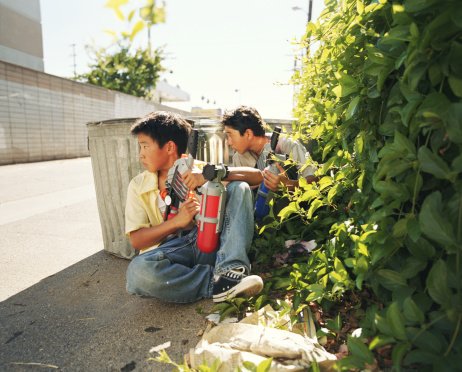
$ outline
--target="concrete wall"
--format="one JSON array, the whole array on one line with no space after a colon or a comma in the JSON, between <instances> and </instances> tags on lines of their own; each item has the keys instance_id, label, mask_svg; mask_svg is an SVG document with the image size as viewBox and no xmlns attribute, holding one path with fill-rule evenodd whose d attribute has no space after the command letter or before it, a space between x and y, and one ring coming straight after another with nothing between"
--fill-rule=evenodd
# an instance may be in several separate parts
<instances>
[{"instance_id":1,"label":"concrete wall","mask_svg":"<svg viewBox=\"0 0 462 372\"><path fill-rule=\"evenodd\" d=\"M86 123L96 121L127 117L138 117L156 110L168 110L188 115L187 112L150 102L140 98L86 84L80 83L0 61L0 165L88 156L87 130Z\"/></svg>"}]
</instances>

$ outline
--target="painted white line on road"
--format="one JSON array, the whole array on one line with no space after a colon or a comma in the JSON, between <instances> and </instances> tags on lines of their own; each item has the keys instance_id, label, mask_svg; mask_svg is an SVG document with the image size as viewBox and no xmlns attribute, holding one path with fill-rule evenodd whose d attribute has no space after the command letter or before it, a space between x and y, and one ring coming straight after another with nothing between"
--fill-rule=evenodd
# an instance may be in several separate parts
<instances>
[{"instance_id":1,"label":"painted white line on road","mask_svg":"<svg viewBox=\"0 0 462 372\"><path fill-rule=\"evenodd\" d=\"M95 190L93 185L84 186L50 193L23 199L0 204L0 225L2 225L13 222L43 213L87 200L96 197Z\"/></svg>"}]
</instances>

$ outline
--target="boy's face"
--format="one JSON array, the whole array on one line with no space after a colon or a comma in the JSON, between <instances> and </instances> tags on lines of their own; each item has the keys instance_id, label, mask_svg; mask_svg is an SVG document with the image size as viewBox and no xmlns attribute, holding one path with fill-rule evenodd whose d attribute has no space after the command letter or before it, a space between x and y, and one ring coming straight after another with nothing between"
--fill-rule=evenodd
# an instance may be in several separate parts
<instances>
[{"instance_id":1,"label":"boy's face","mask_svg":"<svg viewBox=\"0 0 462 372\"><path fill-rule=\"evenodd\" d=\"M137 136L140 149L140 160L145 168L150 172L154 172L162 170L168 170L173 164L174 160L172 161L171 153L171 149L168 148L170 143L166 143L161 149L158 144L158 143L149 136L140 132ZM176 148L173 150L176 151Z\"/></svg>"},{"instance_id":2,"label":"boy's face","mask_svg":"<svg viewBox=\"0 0 462 372\"><path fill-rule=\"evenodd\" d=\"M247 129L245 133L241 136L238 130L232 128L228 126L223 127L227 138L228 144L232 149L240 154L242 154L249 150L250 146L249 136L249 132L253 133L251 130Z\"/></svg>"}]
</instances>

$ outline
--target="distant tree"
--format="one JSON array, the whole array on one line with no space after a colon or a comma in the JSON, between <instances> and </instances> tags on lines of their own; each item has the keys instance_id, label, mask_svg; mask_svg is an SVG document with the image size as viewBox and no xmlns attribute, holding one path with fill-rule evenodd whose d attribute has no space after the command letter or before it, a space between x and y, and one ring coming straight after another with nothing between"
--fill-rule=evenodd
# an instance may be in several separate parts
<instances>
[{"instance_id":1,"label":"distant tree","mask_svg":"<svg viewBox=\"0 0 462 372\"><path fill-rule=\"evenodd\" d=\"M140 97L151 98L160 74L164 69L161 64L163 60L161 47L152 51L150 32L153 25L165 22L165 6L163 1L158 5L155 0L132 1L126 0L108 0L106 6L114 11L118 18L127 23L130 27L129 31L123 31L119 34L113 31L107 31L115 37L115 43L113 47L108 49L102 48L98 49L89 47L93 61L89 64L90 71L77 76L76 80L118 91ZM145 27L148 31L148 44L146 49L139 47L133 51L131 47L136 36ZM135 3L137 7L124 13L120 8L130 3Z\"/></svg>"},{"instance_id":2,"label":"distant tree","mask_svg":"<svg viewBox=\"0 0 462 372\"><path fill-rule=\"evenodd\" d=\"M136 49L132 54L127 46L118 45L118 50L114 52L109 52L103 48L93 51L94 55L94 60L90 66L90 71L79 76L77 80L88 83L139 97L151 98L160 74L164 69L161 64L162 58L161 49L157 49L153 52L140 48Z\"/></svg>"}]
</instances>

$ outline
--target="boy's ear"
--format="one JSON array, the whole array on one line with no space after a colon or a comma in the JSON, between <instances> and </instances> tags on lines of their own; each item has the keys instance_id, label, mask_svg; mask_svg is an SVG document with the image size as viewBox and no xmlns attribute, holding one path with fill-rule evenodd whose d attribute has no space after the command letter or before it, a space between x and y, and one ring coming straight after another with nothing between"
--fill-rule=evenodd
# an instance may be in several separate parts
<instances>
[{"instance_id":1,"label":"boy's ear","mask_svg":"<svg viewBox=\"0 0 462 372\"><path fill-rule=\"evenodd\" d=\"M169 141L166 143L167 149L167 151L169 155L172 154L177 154L177 146L173 141Z\"/></svg>"},{"instance_id":2,"label":"boy's ear","mask_svg":"<svg viewBox=\"0 0 462 372\"><path fill-rule=\"evenodd\" d=\"M253 131L252 130L248 128L244 133L244 136L248 138L248 139L252 139L254 135Z\"/></svg>"}]
</instances>

